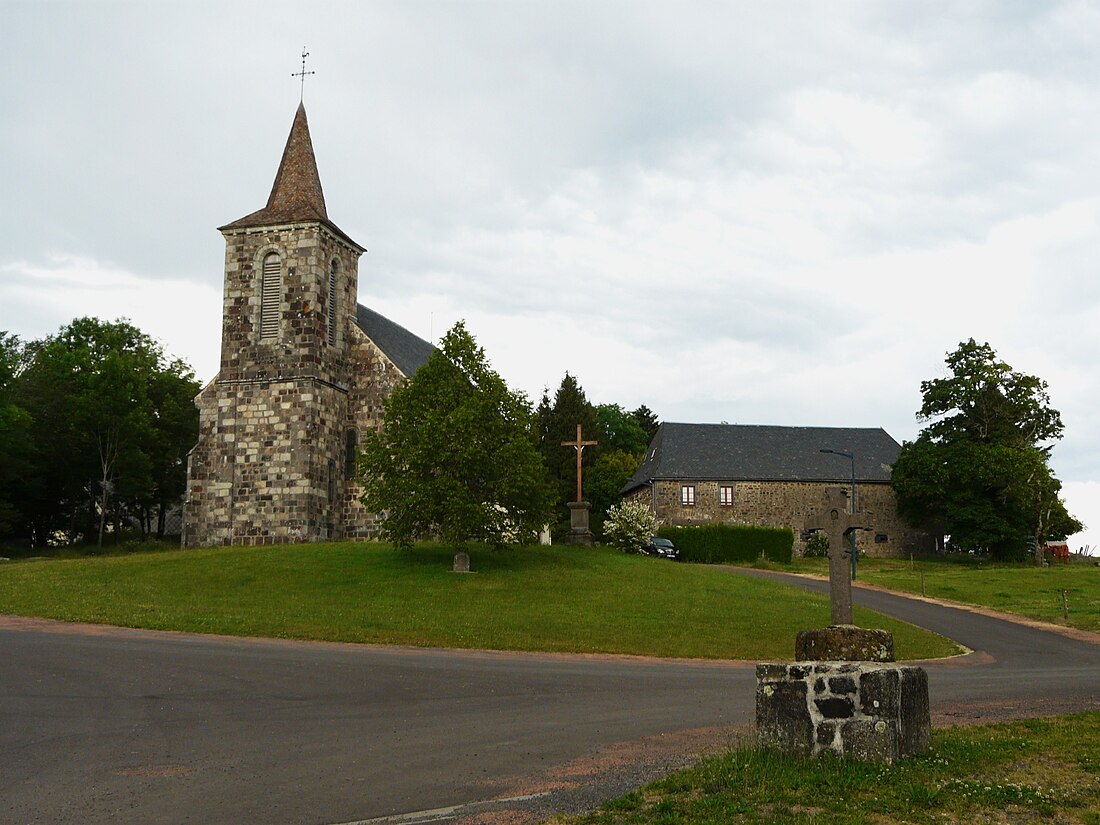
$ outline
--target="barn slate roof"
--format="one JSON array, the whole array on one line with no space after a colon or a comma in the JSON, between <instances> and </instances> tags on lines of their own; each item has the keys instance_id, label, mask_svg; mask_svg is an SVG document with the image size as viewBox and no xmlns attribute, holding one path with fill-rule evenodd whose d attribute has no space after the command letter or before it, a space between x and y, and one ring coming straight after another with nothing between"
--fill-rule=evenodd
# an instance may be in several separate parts
<instances>
[{"instance_id":1,"label":"barn slate roof","mask_svg":"<svg viewBox=\"0 0 1100 825\"><path fill-rule=\"evenodd\" d=\"M427 362L435 347L401 326L360 303L357 307L356 321L358 326L406 377L412 376L416 370Z\"/></svg>"},{"instance_id":2,"label":"barn slate roof","mask_svg":"<svg viewBox=\"0 0 1100 825\"><path fill-rule=\"evenodd\" d=\"M624 493L655 480L798 481L825 482L843 482L851 479L851 464L847 458L820 453L821 448L853 453L856 457L856 482L890 482L892 466L900 453L900 445L881 428L787 427L783 426L675 423L661 423L639 469L623 489Z\"/></svg>"}]
</instances>

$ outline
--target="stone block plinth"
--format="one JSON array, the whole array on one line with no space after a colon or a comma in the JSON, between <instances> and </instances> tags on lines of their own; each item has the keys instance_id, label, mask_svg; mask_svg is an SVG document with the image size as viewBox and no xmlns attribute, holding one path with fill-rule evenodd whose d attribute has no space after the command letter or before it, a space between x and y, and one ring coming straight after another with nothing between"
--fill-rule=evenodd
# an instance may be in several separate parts
<instances>
[{"instance_id":1,"label":"stone block plinth","mask_svg":"<svg viewBox=\"0 0 1100 825\"><path fill-rule=\"evenodd\" d=\"M756 712L757 737L760 746L806 756L817 756L828 752L864 761L892 763L898 759L929 749L931 726L926 672L920 667L874 662L801 661L792 663L762 663L757 665Z\"/></svg>"},{"instance_id":2,"label":"stone block plinth","mask_svg":"<svg viewBox=\"0 0 1100 825\"><path fill-rule=\"evenodd\" d=\"M866 629L851 625L834 625L825 628L801 631L796 635L795 660L802 661L891 662L895 661L893 635L886 630Z\"/></svg>"},{"instance_id":3,"label":"stone block plinth","mask_svg":"<svg viewBox=\"0 0 1100 825\"><path fill-rule=\"evenodd\" d=\"M568 539L569 544L589 546L593 545L593 537L589 527L589 520L590 502L569 502L567 505L570 511L570 531Z\"/></svg>"}]
</instances>

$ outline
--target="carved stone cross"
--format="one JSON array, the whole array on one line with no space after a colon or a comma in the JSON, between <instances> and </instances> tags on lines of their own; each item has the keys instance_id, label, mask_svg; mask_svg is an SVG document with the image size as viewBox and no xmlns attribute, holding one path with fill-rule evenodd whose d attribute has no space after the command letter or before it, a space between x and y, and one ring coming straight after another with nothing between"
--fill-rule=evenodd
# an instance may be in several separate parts
<instances>
[{"instance_id":1,"label":"carved stone cross","mask_svg":"<svg viewBox=\"0 0 1100 825\"><path fill-rule=\"evenodd\" d=\"M595 446L598 442L593 440L589 441L582 440L582 426L579 422L577 425L577 435L575 441L562 441L561 446L571 446L575 448L577 453L577 497L576 501L579 503L583 501L582 490L582 454L585 446Z\"/></svg>"},{"instance_id":2,"label":"carved stone cross","mask_svg":"<svg viewBox=\"0 0 1100 825\"><path fill-rule=\"evenodd\" d=\"M806 520L806 529L824 531L829 539L829 565L831 620L833 625L852 624L851 572L850 563L851 549L846 537L853 531L859 529L871 529L870 514L863 511L847 513L847 497L841 487L828 487L825 492L826 507L823 513L811 513Z\"/></svg>"}]
</instances>

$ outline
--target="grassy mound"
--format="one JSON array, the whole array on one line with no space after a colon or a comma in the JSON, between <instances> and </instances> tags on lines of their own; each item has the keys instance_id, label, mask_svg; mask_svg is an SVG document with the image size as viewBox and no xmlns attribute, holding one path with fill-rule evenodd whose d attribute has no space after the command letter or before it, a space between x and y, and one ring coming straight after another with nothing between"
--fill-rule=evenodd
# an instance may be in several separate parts
<instances>
[{"instance_id":1,"label":"grassy mound","mask_svg":"<svg viewBox=\"0 0 1100 825\"><path fill-rule=\"evenodd\" d=\"M94 558L11 563L0 566L0 613L149 628L227 634L422 646L735 659L790 658L796 629L828 625L828 599L771 582L739 577L727 571L596 549L563 546L471 551L473 574L453 574L450 549L428 545L407 552L374 543L332 543L254 548L217 548ZM855 618L859 624L893 631L899 658L924 658L954 654L958 648L944 638L858 608Z\"/></svg>"}]
</instances>

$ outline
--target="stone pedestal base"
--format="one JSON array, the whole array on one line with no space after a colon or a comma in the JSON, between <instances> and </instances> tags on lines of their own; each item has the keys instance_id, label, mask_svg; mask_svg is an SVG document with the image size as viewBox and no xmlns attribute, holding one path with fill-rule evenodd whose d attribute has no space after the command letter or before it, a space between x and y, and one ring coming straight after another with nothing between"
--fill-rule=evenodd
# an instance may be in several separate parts
<instances>
[{"instance_id":1,"label":"stone pedestal base","mask_svg":"<svg viewBox=\"0 0 1100 825\"><path fill-rule=\"evenodd\" d=\"M586 502L569 502L567 505L570 510L570 531L568 539L569 544L589 546L593 545L593 537L589 528L589 518L590 504Z\"/></svg>"},{"instance_id":2,"label":"stone pedestal base","mask_svg":"<svg viewBox=\"0 0 1100 825\"><path fill-rule=\"evenodd\" d=\"M891 662L895 660L892 634L885 630L866 629L851 625L833 625L826 628L802 631L796 635L795 660L800 661Z\"/></svg>"},{"instance_id":3,"label":"stone pedestal base","mask_svg":"<svg viewBox=\"0 0 1100 825\"><path fill-rule=\"evenodd\" d=\"M760 746L812 757L829 752L865 761L892 763L902 757L919 753L929 749L931 726L926 672L920 667L868 662L805 661L792 663L762 663L757 665L756 714L757 737Z\"/></svg>"}]
</instances>

